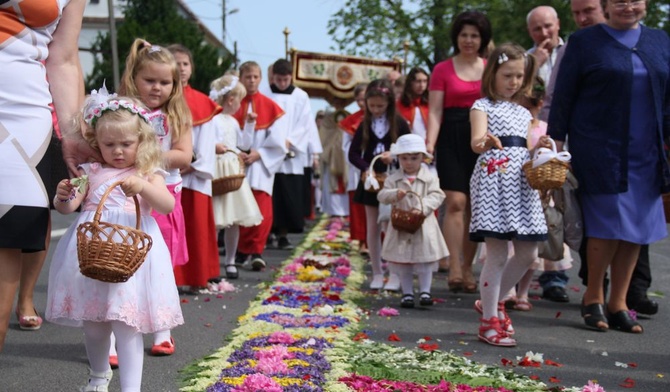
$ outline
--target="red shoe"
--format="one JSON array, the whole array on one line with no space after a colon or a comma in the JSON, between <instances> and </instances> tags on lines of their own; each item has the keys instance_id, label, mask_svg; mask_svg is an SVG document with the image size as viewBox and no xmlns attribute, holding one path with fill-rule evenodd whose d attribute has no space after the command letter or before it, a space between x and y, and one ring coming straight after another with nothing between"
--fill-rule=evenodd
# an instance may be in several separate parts
<instances>
[{"instance_id":1,"label":"red shoe","mask_svg":"<svg viewBox=\"0 0 670 392\"><path fill-rule=\"evenodd\" d=\"M509 336L514 335L515 331L512 325L511 320L506 311L505 306L505 302L498 302L498 312L503 315L503 319L499 319L504 332ZM476 300L474 305L474 309L481 315L483 315L483 309L481 304L481 300Z\"/></svg>"},{"instance_id":2,"label":"red shoe","mask_svg":"<svg viewBox=\"0 0 670 392\"><path fill-rule=\"evenodd\" d=\"M109 363L111 368L114 369L118 368L118 356L116 355L110 355L109 358Z\"/></svg>"},{"instance_id":3,"label":"red shoe","mask_svg":"<svg viewBox=\"0 0 670 392\"><path fill-rule=\"evenodd\" d=\"M481 324L480 324L478 337L480 341L482 341L491 345L502 347L512 347L516 346L516 340L510 337L503 329L499 319L496 316L489 319L480 319ZM489 331L494 331L495 334L487 336Z\"/></svg>"},{"instance_id":4,"label":"red shoe","mask_svg":"<svg viewBox=\"0 0 670 392\"><path fill-rule=\"evenodd\" d=\"M175 348L174 340L171 336L169 342L165 341L158 345L153 345L151 349L151 355L158 356L168 356L174 354Z\"/></svg>"}]
</instances>

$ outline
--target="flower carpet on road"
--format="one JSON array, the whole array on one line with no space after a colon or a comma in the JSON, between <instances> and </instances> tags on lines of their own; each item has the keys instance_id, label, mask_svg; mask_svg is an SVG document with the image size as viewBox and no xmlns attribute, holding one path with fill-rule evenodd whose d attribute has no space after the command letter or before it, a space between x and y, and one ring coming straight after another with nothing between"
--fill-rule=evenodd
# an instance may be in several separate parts
<instances>
[{"instance_id":1,"label":"flower carpet on road","mask_svg":"<svg viewBox=\"0 0 670 392\"><path fill-rule=\"evenodd\" d=\"M416 350L374 342L363 332L366 312L358 306L364 296L360 288L365 279L364 262L352 249L346 220L324 218L317 224L291 258L284 263L274 282L264 287L239 321L239 325L232 333L226 345L197 364L180 389L184 392L299 392L361 392L394 391L412 392L425 391L437 392L494 391L535 391L551 390L546 384L504 368L479 364L460 354L442 351L428 338L418 342ZM566 391L602 391L596 383L584 387L562 389ZM384 308L378 313L392 318L398 314L393 308ZM535 361L538 357L531 352L529 357L520 361Z\"/></svg>"}]
</instances>

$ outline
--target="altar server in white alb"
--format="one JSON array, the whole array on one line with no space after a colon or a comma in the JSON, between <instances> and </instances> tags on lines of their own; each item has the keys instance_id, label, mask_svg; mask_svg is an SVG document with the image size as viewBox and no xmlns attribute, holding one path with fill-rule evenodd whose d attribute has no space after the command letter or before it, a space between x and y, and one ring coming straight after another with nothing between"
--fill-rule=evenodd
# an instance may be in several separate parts
<instances>
[{"instance_id":1,"label":"altar server in white alb","mask_svg":"<svg viewBox=\"0 0 670 392\"><path fill-rule=\"evenodd\" d=\"M242 101L239 110L233 115L242 129L247 121L255 122L254 127L255 131L250 151L240 153L247 167L246 175L259 208L263 216L263 220L260 225L240 228L240 237L236 262L245 264L257 272L267 266L261 255L271 230L273 218L273 206L272 201L274 178L285 159L288 151L286 144L288 130L284 112L274 101L259 92L259 85L261 81L261 68L256 62L248 61L240 65L240 80L246 89L248 94Z\"/></svg>"},{"instance_id":2,"label":"altar server in white alb","mask_svg":"<svg viewBox=\"0 0 670 392\"><path fill-rule=\"evenodd\" d=\"M304 168L311 165L311 158L309 148L311 135L315 134L318 140L318 133L311 109L309 98L306 92L292 84L292 66L290 62L284 59L280 59L273 63L269 97L277 103L285 112L285 118L288 129L286 140L287 153L284 160L275 176L273 196L274 215L273 230L278 238L277 246L281 249L293 249L287 238L287 232L299 233L303 231L305 211L304 204L311 203L310 199L305 200L305 193Z\"/></svg>"}]
</instances>

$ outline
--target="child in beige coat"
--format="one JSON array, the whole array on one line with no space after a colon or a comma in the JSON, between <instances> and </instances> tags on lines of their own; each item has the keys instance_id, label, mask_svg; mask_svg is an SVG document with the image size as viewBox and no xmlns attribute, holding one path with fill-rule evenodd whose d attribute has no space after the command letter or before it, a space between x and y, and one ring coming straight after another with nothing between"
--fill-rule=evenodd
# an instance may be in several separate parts
<instances>
[{"instance_id":1,"label":"child in beige coat","mask_svg":"<svg viewBox=\"0 0 670 392\"><path fill-rule=\"evenodd\" d=\"M418 276L420 297L418 302L423 306L433 305L433 300L431 295L432 273L437 270L439 260L449 255L435 213L446 197L439 185L439 179L423 164L424 158L433 159L426 151L425 142L419 135L407 134L398 138L390 149L391 155L398 158L401 169L388 177L378 195L379 203L392 204L405 211L419 210L425 218L421 226L413 233L396 229L391 223L386 233L382 250L382 258L389 262L390 272L398 274L403 295L400 307L410 308L414 306L413 281L414 273Z\"/></svg>"}]
</instances>

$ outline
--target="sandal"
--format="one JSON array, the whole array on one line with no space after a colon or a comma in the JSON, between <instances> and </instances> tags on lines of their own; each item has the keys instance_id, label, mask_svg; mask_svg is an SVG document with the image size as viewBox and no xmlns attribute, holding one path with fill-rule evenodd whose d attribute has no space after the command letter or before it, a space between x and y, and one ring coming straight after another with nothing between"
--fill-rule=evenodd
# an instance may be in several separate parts
<instances>
[{"instance_id":1,"label":"sandal","mask_svg":"<svg viewBox=\"0 0 670 392\"><path fill-rule=\"evenodd\" d=\"M527 298L520 298L518 299L517 299L513 306L512 306L514 310L523 311L528 311L532 310L533 306L529 301Z\"/></svg>"},{"instance_id":2,"label":"sandal","mask_svg":"<svg viewBox=\"0 0 670 392\"><path fill-rule=\"evenodd\" d=\"M629 310L622 310L617 312L608 314L607 319L610 326L612 328L620 331L639 334L643 332L643 328L640 323L638 323L635 316L633 316ZM640 330L635 330L634 327L640 327Z\"/></svg>"},{"instance_id":3,"label":"sandal","mask_svg":"<svg viewBox=\"0 0 670 392\"><path fill-rule=\"evenodd\" d=\"M463 290L463 279L461 278L456 278L452 279L448 279L448 285L449 291L453 293L457 293Z\"/></svg>"},{"instance_id":4,"label":"sandal","mask_svg":"<svg viewBox=\"0 0 670 392\"><path fill-rule=\"evenodd\" d=\"M236 266L234 265L227 265L225 268L225 274L227 279L236 279L239 277L239 273Z\"/></svg>"},{"instance_id":5,"label":"sandal","mask_svg":"<svg viewBox=\"0 0 670 392\"><path fill-rule=\"evenodd\" d=\"M404 308L413 308L414 306L414 296L411 294L404 294L401 300L401 307Z\"/></svg>"},{"instance_id":6,"label":"sandal","mask_svg":"<svg viewBox=\"0 0 670 392\"><path fill-rule=\"evenodd\" d=\"M16 315L19 322L19 327L21 330L34 331L39 330L44 320L40 316L36 309L33 308L34 312L35 312L35 316L25 316L20 314L18 307L16 309Z\"/></svg>"},{"instance_id":7,"label":"sandal","mask_svg":"<svg viewBox=\"0 0 670 392\"><path fill-rule=\"evenodd\" d=\"M582 301L581 310L581 314L584 319L584 321L587 326L599 331L604 332L609 329L608 322L604 314L604 305L600 303L596 303L585 305ZM605 323L605 326L601 325Z\"/></svg>"},{"instance_id":8,"label":"sandal","mask_svg":"<svg viewBox=\"0 0 670 392\"><path fill-rule=\"evenodd\" d=\"M498 313L503 315L502 320L498 319L502 326L503 330L506 334L510 336L515 334L515 331L512 325L511 320L506 311L505 306L505 302L498 302ZM481 304L481 300L476 300L474 306L475 310L480 314L483 315L483 309Z\"/></svg>"},{"instance_id":9,"label":"sandal","mask_svg":"<svg viewBox=\"0 0 670 392\"><path fill-rule=\"evenodd\" d=\"M98 373L94 372L89 368L89 376L88 384L84 387L80 387L79 392L108 392L108 388L110 383L113 376L113 373L111 369L106 372L102 373ZM92 385L90 384L93 378L99 379L103 379L107 382L105 384L97 385Z\"/></svg>"},{"instance_id":10,"label":"sandal","mask_svg":"<svg viewBox=\"0 0 670 392\"><path fill-rule=\"evenodd\" d=\"M502 328L500 321L496 316L489 319L480 319L481 323L478 336L479 340L495 346L506 347L511 347L516 346L516 340L510 337ZM487 336L487 332L492 330L495 331L495 334Z\"/></svg>"},{"instance_id":11,"label":"sandal","mask_svg":"<svg viewBox=\"0 0 670 392\"><path fill-rule=\"evenodd\" d=\"M421 292L419 300L419 304L422 306L431 306L435 303L434 302L430 293L426 292Z\"/></svg>"},{"instance_id":12,"label":"sandal","mask_svg":"<svg viewBox=\"0 0 670 392\"><path fill-rule=\"evenodd\" d=\"M467 274L464 274L463 285L463 290L465 293L472 294L477 293L477 290L478 286L476 281L474 277L471 272Z\"/></svg>"}]
</instances>

